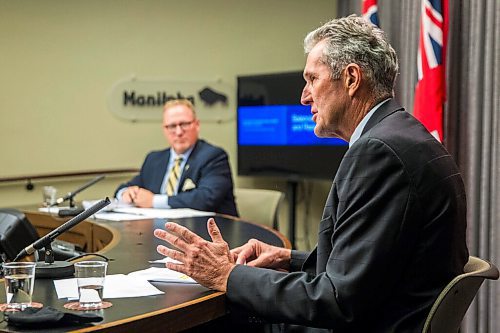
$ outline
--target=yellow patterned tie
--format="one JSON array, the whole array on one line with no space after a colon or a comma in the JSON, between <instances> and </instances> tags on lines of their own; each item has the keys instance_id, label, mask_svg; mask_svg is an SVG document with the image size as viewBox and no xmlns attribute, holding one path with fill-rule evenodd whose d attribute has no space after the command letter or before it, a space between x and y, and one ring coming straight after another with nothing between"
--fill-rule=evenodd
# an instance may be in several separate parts
<instances>
[{"instance_id":1,"label":"yellow patterned tie","mask_svg":"<svg viewBox=\"0 0 500 333\"><path fill-rule=\"evenodd\" d=\"M177 156L174 162L174 165L171 170L168 178L166 194L169 196L173 196L178 185L180 173L180 167L183 160L183 156Z\"/></svg>"}]
</instances>

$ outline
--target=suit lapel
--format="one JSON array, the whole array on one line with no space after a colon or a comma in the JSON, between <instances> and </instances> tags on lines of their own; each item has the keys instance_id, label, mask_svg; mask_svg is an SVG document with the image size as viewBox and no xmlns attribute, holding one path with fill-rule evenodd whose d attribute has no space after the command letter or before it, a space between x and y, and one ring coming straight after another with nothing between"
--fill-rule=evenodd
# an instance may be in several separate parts
<instances>
[{"instance_id":1,"label":"suit lapel","mask_svg":"<svg viewBox=\"0 0 500 333\"><path fill-rule=\"evenodd\" d=\"M167 149L162 152L159 159L156 162L156 166L153 170L153 174L152 185L155 190L154 192L156 193L160 193L161 187L163 184L164 177L166 173L169 166L170 153L170 149Z\"/></svg>"}]
</instances>

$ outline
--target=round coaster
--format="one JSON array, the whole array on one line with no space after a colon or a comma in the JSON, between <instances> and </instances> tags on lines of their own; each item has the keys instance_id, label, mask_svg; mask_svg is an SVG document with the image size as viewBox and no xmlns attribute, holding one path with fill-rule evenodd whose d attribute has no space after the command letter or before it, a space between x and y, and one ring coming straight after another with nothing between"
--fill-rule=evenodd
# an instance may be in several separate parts
<instances>
[{"instance_id":1,"label":"round coaster","mask_svg":"<svg viewBox=\"0 0 500 333\"><path fill-rule=\"evenodd\" d=\"M64 308L71 310L80 311L91 311L109 308L110 307L112 306L112 303L110 302L103 301L101 306L98 308L94 308L90 309L82 307L81 308L79 302L71 302L64 304Z\"/></svg>"},{"instance_id":2,"label":"round coaster","mask_svg":"<svg viewBox=\"0 0 500 333\"><path fill-rule=\"evenodd\" d=\"M15 312L21 310L15 309L7 309L7 303L4 303L0 304L0 311ZM31 305L31 307L36 308L42 308L44 304L36 302L32 302Z\"/></svg>"}]
</instances>

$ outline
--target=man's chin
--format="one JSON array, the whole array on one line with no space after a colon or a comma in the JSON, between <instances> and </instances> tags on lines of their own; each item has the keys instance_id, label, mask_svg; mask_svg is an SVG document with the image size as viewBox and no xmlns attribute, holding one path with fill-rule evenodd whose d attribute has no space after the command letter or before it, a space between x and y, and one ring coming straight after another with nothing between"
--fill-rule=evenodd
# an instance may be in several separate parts
<instances>
[{"instance_id":1,"label":"man's chin","mask_svg":"<svg viewBox=\"0 0 500 333\"><path fill-rule=\"evenodd\" d=\"M314 131L315 136L319 138L341 138L340 136L331 130L327 128L321 127L320 125L316 124Z\"/></svg>"},{"instance_id":2,"label":"man's chin","mask_svg":"<svg viewBox=\"0 0 500 333\"><path fill-rule=\"evenodd\" d=\"M178 154L183 154L189 147L186 145L173 145L174 151Z\"/></svg>"},{"instance_id":3,"label":"man's chin","mask_svg":"<svg viewBox=\"0 0 500 333\"><path fill-rule=\"evenodd\" d=\"M320 127L316 124L315 128L314 129L314 134L319 138L326 138L327 136L324 131L322 131Z\"/></svg>"}]
</instances>

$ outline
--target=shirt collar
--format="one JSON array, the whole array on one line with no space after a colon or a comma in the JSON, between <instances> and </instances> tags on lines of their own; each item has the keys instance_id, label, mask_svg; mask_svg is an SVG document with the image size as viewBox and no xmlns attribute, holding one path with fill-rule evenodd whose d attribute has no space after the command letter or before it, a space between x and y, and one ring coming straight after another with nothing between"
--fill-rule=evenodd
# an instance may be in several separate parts
<instances>
[{"instance_id":1,"label":"shirt collar","mask_svg":"<svg viewBox=\"0 0 500 333\"><path fill-rule=\"evenodd\" d=\"M173 163L177 157L178 156L182 156L183 160L183 164L186 162L192 152L194 148L194 145L191 147L182 154L177 154L172 147L171 149L170 147L170 156L169 163Z\"/></svg>"},{"instance_id":2,"label":"shirt collar","mask_svg":"<svg viewBox=\"0 0 500 333\"><path fill-rule=\"evenodd\" d=\"M363 132L364 127L365 127L369 120L378 108L384 103L390 99L391 98L389 98L382 101L372 108L365 116L355 129L350 139L349 144L349 148L358 140Z\"/></svg>"}]
</instances>

